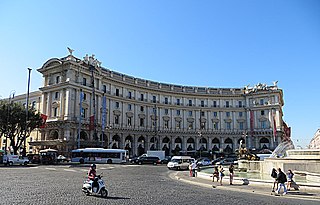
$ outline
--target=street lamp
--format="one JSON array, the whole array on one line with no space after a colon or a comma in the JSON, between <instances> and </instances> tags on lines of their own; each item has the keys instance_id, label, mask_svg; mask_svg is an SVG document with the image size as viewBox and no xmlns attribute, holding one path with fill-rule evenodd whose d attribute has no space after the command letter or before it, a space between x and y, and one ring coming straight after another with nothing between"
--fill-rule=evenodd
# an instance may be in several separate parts
<instances>
[{"instance_id":1,"label":"street lamp","mask_svg":"<svg viewBox=\"0 0 320 205\"><path fill-rule=\"evenodd\" d=\"M27 133L28 125L29 117L28 113L29 103L29 96L30 82L31 68L28 68L28 80L27 91L26 106L26 123L25 128L24 143L23 156L26 156L26 141Z\"/></svg>"}]
</instances>

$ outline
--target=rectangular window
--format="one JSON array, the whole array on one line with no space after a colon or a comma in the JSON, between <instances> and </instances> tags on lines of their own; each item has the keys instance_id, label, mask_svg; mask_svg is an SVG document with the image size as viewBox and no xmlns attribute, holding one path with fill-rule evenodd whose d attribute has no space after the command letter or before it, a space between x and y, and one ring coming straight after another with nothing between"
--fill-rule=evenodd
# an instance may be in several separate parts
<instances>
[{"instance_id":1,"label":"rectangular window","mask_svg":"<svg viewBox=\"0 0 320 205\"><path fill-rule=\"evenodd\" d=\"M58 99L59 97L59 92L55 92L55 99Z\"/></svg>"},{"instance_id":2,"label":"rectangular window","mask_svg":"<svg viewBox=\"0 0 320 205\"><path fill-rule=\"evenodd\" d=\"M264 129L266 128L266 121L261 121L261 128Z\"/></svg>"},{"instance_id":3,"label":"rectangular window","mask_svg":"<svg viewBox=\"0 0 320 205\"><path fill-rule=\"evenodd\" d=\"M176 121L176 128L179 129L181 128L181 122L180 121Z\"/></svg>"},{"instance_id":4,"label":"rectangular window","mask_svg":"<svg viewBox=\"0 0 320 205\"><path fill-rule=\"evenodd\" d=\"M168 109L165 109L165 115L168 115Z\"/></svg>"},{"instance_id":5,"label":"rectangular window","mask_svg":"<svg viewBox=\"0 0 320 205\"><path fill-rule=\"evenodd\" d=\"M54 117L57 117L58 115L58 108L56 106L54 109Z\"/></svg>"},{"instance_id":6,"label":"rectangular window","mask_svg":"<svg viewBox=\"0 0 320 205\"><path fill-rule=\"evenodd\" d=\"M226 122L226 128L227 130L231 130L231 122Z\"/></svg>"},{"instance_id":7,"label":"rectangular window","mask_svg":"<svg viewBox=\"0 0 320 205\"><path fill-rule=\"evenodd\" d=\"M165 97L165 104L168 104L168 99L169 98Z\"/></svg>"},{"instance_id":8,"label":"rectangular window","mask_svg":"<svg viewBox=\"0 0 320 205\"><path fill-rule=\"evenodd\" d=\"M213 127L215 130L218 130L218 122L214 122Z\"/></svg>"},{"instance_id":9,"label":"rectangular window","mask_svg":"<svg viewBox=\"0 0 320 205\"><path fill-rule=\"evenodd\" d=\"M177 99L177 105L180 105L180 99Z\"/></svg>"},{"instance_id":10,"label":"rectangular window","mask_svg":"<svg viewBox=\"0 0 320 205\"><path fill-rule=\"evenodd\" d=\"M156 103L156 96L153 96L153 103Z\"/></svg>"},{"instance_id":11,"label":"rectangular window","mask_svg":"<svg viewBox=\"0 0 320 205\"><path fill-rule=\"evenodd\" d=\"M230 117L230 112L226 112L226 117Z\"/></svg>"},{"instance_id":12,"label":"rectangular window","mask_svg":"<svg viewBox=\"0 0 320 205\"><path fill-rule=\"evenodd\" d=\"M192 100L189 100L189 106L192 106Z\"/></svg>"},{"instance_id":13,"label":"rectangular window","mask_svg":"<svg viewBox=\"0 0 320 205\"><path fill-rule=\"evenodd\" d=\"M119 124L119 116L116 115L114 119L114 123L117 124Z\"/></svg>"},{"instance_id":14,"label":"rectangular window","mask_svg":"<svg viewBox=\"0 0 320 205\"><path fill-rule=\"evenodd\" d=\"M213 101L213 107L217 107L217 101Z\"/></svg>"},{"instance_id":15,"label":"rectangular window","mask_svg":"<svg viewBox=\"0 0 320 205\"><path fill-rule=\"evenodd\" d=\"M144 101L144 94L140 94L140 100L143 101Z\"/></svg>"},{"instance_id":16,"label":"rectangular window","mask_svg":"<svg viewBox=\"0 0 320 205\"><path fill-rule=\"evenodd\" d=\"M205 129L205 127L206 123L204 122L203 121L200 125L200 129Z\"/></svg>"},{"instance_id":17,"label":"rectangular window","mask_svg":"<svg viewBox=\"0 0 320 205\"><path fill-rule=\"evenodd\" d=\"M230 107L229 101L226 101L226 107Z\"/></svg>"},{"instance_id":18,"label":"rectangular window","mask_svg":"<svg viewBox=\"0 0 320 205\"><path fill-rule=\"evenodd\" d=\"M128 93L128 98L131 99L132 97L132 92L130 90Z\"/></svg>"},{"instance_id":19,"label":"rectangular window","mask_svg":"<svg viewBox=\"0 0 320 205\"><path fill-rule=\"evenodd\" d=\"M264 105L264 99L260 99L260 105Z\"/></svg>"},{"instance_id":20,"label":"rectangular window","mask_svg":"<svg viewBox=\"0 0 320 205\"><path fill-rule=\"evenodd\" d=\"M204 117L205 116L205 112L203 111L201 111L201 117Z\"/></svg>"},{"instance_id":21,"label":"rectangular window","mask_svg":"<svg viewBox=\"0 0 320 205\"><path fill-rule=\"evenodd\" d=\"M103 85L103 92L106 93L107 89L106 85Z\"/></svg>"},{"instance_id":22,"label":"rectangular window","mask_svg":"<svg viewBox=\"0 0 320 205\"><path fill-rule=\"evenodd\" d=\"M119 96L119 89L116 89L116 94L115 92L116 96Z\"/></svg>"},{"instance_id":23,"label":"rectangular window","mask_svg":"<svg viewBox=\"0 0 320 205\"><path fill-rule=\"evenodd\" d=\"M216 117L217 117L217 112L213 112L213 116Z\"/></svg>"},{"instance_id":24,"label":"rectangular window","mask_svg":"<svg viewBox=\"0 0 320 205\"><path fill-rule=\"evenodd\" d=\"M201 107L204 107L204 102L205 101L201 100Z\"/></svg>"},{"instance_id":25,"label":"rectangular window","mask_svg":"<svg viewBox=\"0 0 320 205\"><path fill-rule=\"evenodd\" d=\"M118 110L119 106L119 102L115 102L115 108L117 108Z\"/></svg>"},{"instance_id":26,"label":"rectangular window","mask_svg":"<svg viewBox=\"0 0 320 205\"><path fill-rule=\"evenodd\" d=\"M144 111L144 107L142 106L140 106L140 111L143 112Z\"/></svg>"},{"instance_id":27,"label":"rectangular window","mask_svg":"<svg viewBox=\"0 0 320 205\"><path fill-rule=\"evenodd\" d=\"M264 115L265 113L265 111L263 110L261 110L261 115Z\"/></svg>"},{"instance_id":28,"label":"rectangular window","mask_svg":"<svg viewBox=\"0 0 320 205\"><path fill-rule=\"evenodd\" d=\"M181 112L180 114L180 110L177 110L176 114L178 115L176 116L180 116Z\"/></svg>"},{"instance_id":29,"label":"rectangular window","mask_svg":"<svg viewBox=\"0 0 320 205\"><path fill-rule=\"evenodd\" d=\"M192 116L193 112L192 114L192 111L189 111L189 116Z\"/></svg>"},{"instance_id":30,"label":"rectangular window","mask_svg":"<svg viewBox=\"0 0 320 205\"><path fill-rule=\"evenodd\" d=\"M132 105L130 104L128 104L128 111L131 111L132 109Z\"/></svg>"},{"instance_id":31,"label":"rectangular window","mask_svg":"<svg viewBox=\"0 0 320 205\"><path fill-rule=\"evenodd\" d=\"M86 95L87 97L86 93L83 93L83 100L86 100L87 99Z\"/></svg>"},{"instance_id":32,"label":"rectangular window","mask_svg":"<svg viewBox=\"0 0 320 205\"><path fill-rule=\"evenodd\" d=\"M239 101L238 103L239 107L242 107L242 101Z\"/></svg>"},{"instance_id":33,"label":"rectangular window","mask_svg":"<svg viewBox=\"0 0 320 205\"><path fill-rule=\"evenodd\" d=\"M244 130L244 122L239 122L239 128L240 130Z\"/></svg>"},{"instance_id":34,"label":"rectangular window","mask_svg":"<svg viewBox=\"0 0 320 205\"><path fill-rule=\"evenodd\" d=\"M239 112L239 117L243 117L243 112Z\"/></svg>"},{"instance_id":35,"label":"rectangular window","mask_svg":"<svg viewBox=\"0 0 320 205\"><path fill-rule=\"evenodd\" d=\"M82 85L86 86L87 82L87 80L88 79L84 78L83 79Z\"/></svg>"},{"instance_id":36,"label":"rectangular window","mask_svg":"<svg viewBox=\"0 0 320 205\"><path fill-rule=\"evenodd\" d=\"M158 114L156 112L156 108L153 108L153 114Z\"/></svg>"},{"instance_id":37,"label":"rectangular window","mask_svg":"<svg viewBox=\"0 0 320 205\"><path fill-rule=\"evenodd\" d=\"M132 126L132 117L128 117L127 120L127 124L128 126Z\"/></svg>"},{"instance_id":38,"label":"rectangular window","mask_svg":"<svg viewBox=\"0 0 320 205\"><path fill-rule=\"evenodd\" d=\"M165 128L169 128L169 121L164 121L164 126Z\"/></svg>"},{"instance_id":39,"label":"rectangular window","mask_svg":"<svg viewBox=\"0 0 320 205\"><path fill-rule=\"evenodd\" d=\"M140 118L140 126L144 126L144 119L142 118Z\"/></svg>"}]
</instances>

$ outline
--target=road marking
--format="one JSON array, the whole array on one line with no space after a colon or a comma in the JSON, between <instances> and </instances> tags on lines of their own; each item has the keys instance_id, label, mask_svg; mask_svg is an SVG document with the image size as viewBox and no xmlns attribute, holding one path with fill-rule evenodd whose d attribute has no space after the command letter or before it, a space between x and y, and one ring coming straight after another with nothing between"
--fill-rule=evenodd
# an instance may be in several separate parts
<instances>
[{"instance_id":1,"label":"road marking","mask_svg":"<svg viewBox=\"0 0 320 205\"><path fill-rule=\"evenodd\" d=\"M56 171L56 168L45 168L45 169L53 171Z\"/></svg>"},{"instance_id":2,"label":"road marking","mask_svg":"<svg viewBox=\"0 0 320 205\"><path fill-rule=\"evenodd\" d=\"M64 171L73 172L78 172L76 170L70 169L64 169Z\"/></svg>"}]
</instances>

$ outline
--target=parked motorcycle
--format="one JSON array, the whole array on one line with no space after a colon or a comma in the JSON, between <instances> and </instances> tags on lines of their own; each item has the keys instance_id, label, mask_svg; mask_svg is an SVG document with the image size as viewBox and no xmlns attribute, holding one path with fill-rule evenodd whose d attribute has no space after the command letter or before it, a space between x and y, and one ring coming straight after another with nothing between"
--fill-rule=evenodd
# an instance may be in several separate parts
<instances>
[{"instance_id":1,"label":"parked motorcycle","mask_svg":"<svg viewBox=\"0 0 320 205\"><path fill-rule=\"evenodd\" d=\"M84 181L84 183L82 187L82 191L87 195L100 195L105 198L107 198L108 194L108 192L106 188L105 183L102 179L102 175L97 175L94 180L88 180ZM93 183L95 185L92 189Z\"/></svg>"}]
</instances>

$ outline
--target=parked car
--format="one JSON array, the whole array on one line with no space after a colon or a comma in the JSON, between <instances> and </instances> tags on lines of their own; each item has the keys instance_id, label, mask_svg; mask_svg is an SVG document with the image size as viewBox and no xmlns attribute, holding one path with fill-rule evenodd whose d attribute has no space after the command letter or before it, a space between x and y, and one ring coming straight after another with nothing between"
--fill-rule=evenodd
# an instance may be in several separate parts
<instances>
[{"instance_id":1,"label":"parked car","mask_svg":"<svg viewBox=\"0 0 320 205\"><path fill-rule=\"evenodd\" d=\"M70 160L66 157L62 155L59 155L57 158L57 162L69 162Z\"/></svg>"},{"instance_id":2,"label":"parked car","mask_svg":"<svg viewBox=\"0 0 320 205\"><path fill-rule=\"evenodd\" d=\"M190 157L191 156L174 156L170 159L172 160L167 164L168 169L181 170L185 170L189 169L190 162L191 163L195 161L195 159Z\"/></svg>"},{"instance_id":3,"label":"parked car","mask_svg":"<svg viewBox=\"0 0 320 205\"><path fill-rule=\"evenodd\" d=\"M20 165L25 165L29 164L29 159L27 157L23 157L18 155L5 155L5 157L3 159L3 163L7 165L11 166L15 164Z\"/></svg>"},{"instance_id":4,"label":"parked car","mask_svg":"<svg viewBox=\"0 0 320 205\"><path fill-rule=\"evenodd\" d=\"M218 165L224 165L237 164L237 163L236 159L232 158L225 158L223 159L222 159L215 164Z\"/></svg>"},{"instance_id":5,"label":"parked car","mask_svg":"<svg viewBox=\"0 0 320 205\"><path fill-rule=\"evenodd\" d=\"M29 160L29 162L35 164L39 164L40 162L40 155L38 154L27 154L27 156Z\"/></svg>"},{"instance_id":6,"label":"parked car","mask_svg":"<svg viewBox=\"0 0 320 205\"><path fill-rule=\"evenodd\" d=\"M161 164L169 164L167 163L171 161L171 156L167 156L169 157L165 157L165 158L161 160Z\"/></svg>"},{"instance_id":7,"label":"parked car","mask_svg":"<svg viewBox=\"0 0 320 205\"><path fill-rule=\"evenodd\" d=\"M208 166L212 164L212 161L210 159L206 158L200 158L202 159L198 159L197 162L197 166L200 166L198 167L203 166Z\"/></svg>"},{"instance_id":8,"label":"parked car","mask_svg":"<svg viewBox=\"0 0 320 205\"><path fill-rule=\"evenodd\" d=\"M135 163L140 165L143 164L152 164L156 165L162 162L160 161L159 157L153 156L141 156L143 157L138 157L135 161Z\"/></svg>"}]
</instances>

